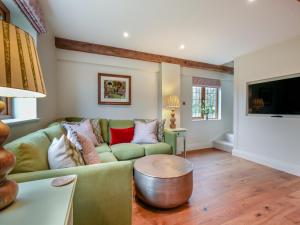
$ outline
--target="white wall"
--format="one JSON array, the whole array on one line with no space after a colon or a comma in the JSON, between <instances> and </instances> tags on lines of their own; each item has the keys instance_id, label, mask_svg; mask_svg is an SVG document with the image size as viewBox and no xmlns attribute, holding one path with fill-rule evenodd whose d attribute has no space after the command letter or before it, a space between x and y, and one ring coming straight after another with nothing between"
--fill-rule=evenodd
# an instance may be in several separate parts
<instances>
[{"instance_id":1,"label":"white wall","mask_svg":"<svg viewBox=\"0 0 300 225\"><path fill-rule=\"evenodd\" d=\"M208 148L212 147L213 140L217 138L226 132L232 132L233 128L233 76L231 75L208 71L189 68L182 68L181 85L181 100L186 102L186 106L181 106L181 123L183 127L188 129L187 140L187 148L190 149ZM199 77L219 79L221 80L221 120L192 120L192 77Z\"/></svg>"},{"instance_id":2,"label":"white wall","mask_svg":"<svg viewBox=\"0 0 300 225\"><path fill-rule=\"evenodd\" d=\"M196 69L181 68L177 65L167 64L160 65L160 64L128 59L106 56L102 56L93 54L57 49L58 96L58 112L60 117L69 116L76 116L101 118L123 119L146 118L160 118L162 110L161 101L161 95L174 94L181 95L181 100L186 101L187 105L181 107L181 119L178 117L177 125L189 129L187 141L187 145L188 149L212 147L212 141L217 137L228 131L232 131L233 115L233 76ZM192 76L208 77L221 79L222 87L222 120L218 121L192 121L191 105L192 91ZM98 105L97 100L97 92L98 88L97 79L98 72L104 73L132 75L132 106L120 106ZM170 76L174 73L174 79ZM167 116L169 117L165 112L163 117Z\"/></svg>"},{"instance_id":3,"label":"white wall","mask_svg":"<svg viewBox=\"0 0 300 225\"><path fill-rule=\"evenodd\" d=\"M166 122L165 127L169 127L170 125L170 116L171 110L166 108L165 109L164 102L163 102L165 97L171 95L178 96L180 100L181 95L180 90L181 92L180 86L181 88L181 69L180 65L167 63L161 63L161 71L162 83L161 81L162 89L161 97L162 99L162 106L160 109L162 112L162 119L166 119ZM175 111L176 127L181 127L180 124L180 108L176 110Z\"/></svg>"},{"instance_id":4,"label":"white wall","mask_svg":"<svg viewBox=\"0 0 300 225\"><path fill-rule=\"evenodd\" d=\"M246 83L263 79L272 78L285 75L300 73L300 37L281 43L235 59L235 88L234 125L235 141L233 154L271 167L298 175L300 175L300 140L299 136L300 126L300 118L271 118L267 116L246 116Z\"/></svg>"},{"instance_id":5,"label":"white wall","mask_svg":"<svg viewBox=\"0 0 300 225\"><path fill-rule=\"evenodd\" d=\"M147 62L107 56L102 56L93 54L62 50L57 50L58 84L58 111L60 116L76 116L102 118L123 119L146 118L158 118L158 112L157 107L158 103L158 84L159 64ZM132 106L120 106L98 105L98 73L103 73L125 75L130 75L132 80Z\"/></svg>"}]
</instances>

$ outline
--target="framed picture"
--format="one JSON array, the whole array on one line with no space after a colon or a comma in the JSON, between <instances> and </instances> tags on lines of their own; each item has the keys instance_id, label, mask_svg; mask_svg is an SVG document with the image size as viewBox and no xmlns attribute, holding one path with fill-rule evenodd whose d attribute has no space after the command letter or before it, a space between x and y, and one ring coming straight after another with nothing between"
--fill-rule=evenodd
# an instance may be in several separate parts
<instances>
[{"instance_id":1,"label":"framed picture","mask_svg":"<svg viewBox=\"0 0 300 225\"><path fill-rule=\"evenodd\" d=\"M3 20L9 23L10 21L10 12L8 8L6 7L2 1L0 1L0 20Z\"/></svg>"},{"instance_id":2,"label":"framed picture","mask_svg":"<svg viewBox=\"0 0 300 225\"><path fill-rule=\"evenodd\" d=\"M122 75L116 75L99 73L98 76L98 104L115 105L131 105L131 78L130 76Z\"/></svg>"}]
</instances>

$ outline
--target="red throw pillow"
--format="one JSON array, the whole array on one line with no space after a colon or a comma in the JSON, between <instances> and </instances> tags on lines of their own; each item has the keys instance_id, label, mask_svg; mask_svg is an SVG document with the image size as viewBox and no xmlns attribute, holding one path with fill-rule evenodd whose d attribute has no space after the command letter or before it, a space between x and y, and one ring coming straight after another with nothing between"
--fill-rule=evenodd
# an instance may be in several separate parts
<instances>
[{"instance_id":1,"label":"red throw pillow","mask_svg":"<svg viewBox=\"0 0 300 225\"><path fill-rule=\"evenodd\" d=\"M132 141L134 134L134 127L130 127L132 128L110 128L110 145L112 145L120 143L130 143Z\"/></svg>"}]
</instances>

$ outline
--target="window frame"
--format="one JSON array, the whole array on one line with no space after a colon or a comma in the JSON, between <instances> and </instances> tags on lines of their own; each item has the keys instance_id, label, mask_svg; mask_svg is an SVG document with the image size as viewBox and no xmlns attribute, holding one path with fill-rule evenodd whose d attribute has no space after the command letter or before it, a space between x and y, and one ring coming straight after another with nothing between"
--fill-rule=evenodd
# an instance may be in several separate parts
<instances>
[{"instance_id":1,"label":"window frame","mask_svg":"<svg viewBox=\"0 0 300 225\"><path fill-rule=\"evenodd\" d=\"M0 97L0 101L3 101L6 105L6 107L3 112L0 113L0 119L9 119L13 118L12 108L13 102L12 104L13 99L12 98L4 97Z\"/></svg>"},{"instance_id":2,"label":"window frame","mask_svg":"<svg viewBox=\"0 0 300 225\"><path fill-rule=\"evenodd\" d=\"M206 88L215 88L216 90L216 100L215 104L216 106L215 117L213 118L206 118L206 120L218 120L219 118L219 98L221 87L217 87L203 86L201 88L201 98L198 100L200 101L199 103L200 105L204 104L202 102L203 100L205 105L206 97ZM199 117L194 117L193 114L193 104L192 106L192 120L205 120L204 114L201 109L200 113L202 115ZM193 85L192 87L199 87L194 85ZM194 100L192 95L192 101ZM193 96L193 93L192 94Z\"/></svg>"}]
</instances>

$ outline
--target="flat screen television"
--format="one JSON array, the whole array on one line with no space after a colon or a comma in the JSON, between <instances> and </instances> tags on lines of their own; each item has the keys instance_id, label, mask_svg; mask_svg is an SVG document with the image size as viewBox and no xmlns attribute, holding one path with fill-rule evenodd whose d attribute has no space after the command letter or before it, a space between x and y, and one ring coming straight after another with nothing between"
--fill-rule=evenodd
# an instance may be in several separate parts
<instances>
[{"instance_id":1,"label":"flat screen television","mask_svg":"<svg viewBox=\"0 0 300 225\"><path fill-rule=\"evenodd\" d=\"M248 114L267 114L276 116L287 115L300 115L300 74L289 77L283 77L276 80L271 80L252 83L248 83Z\"/></svg>"}]
</instances>

